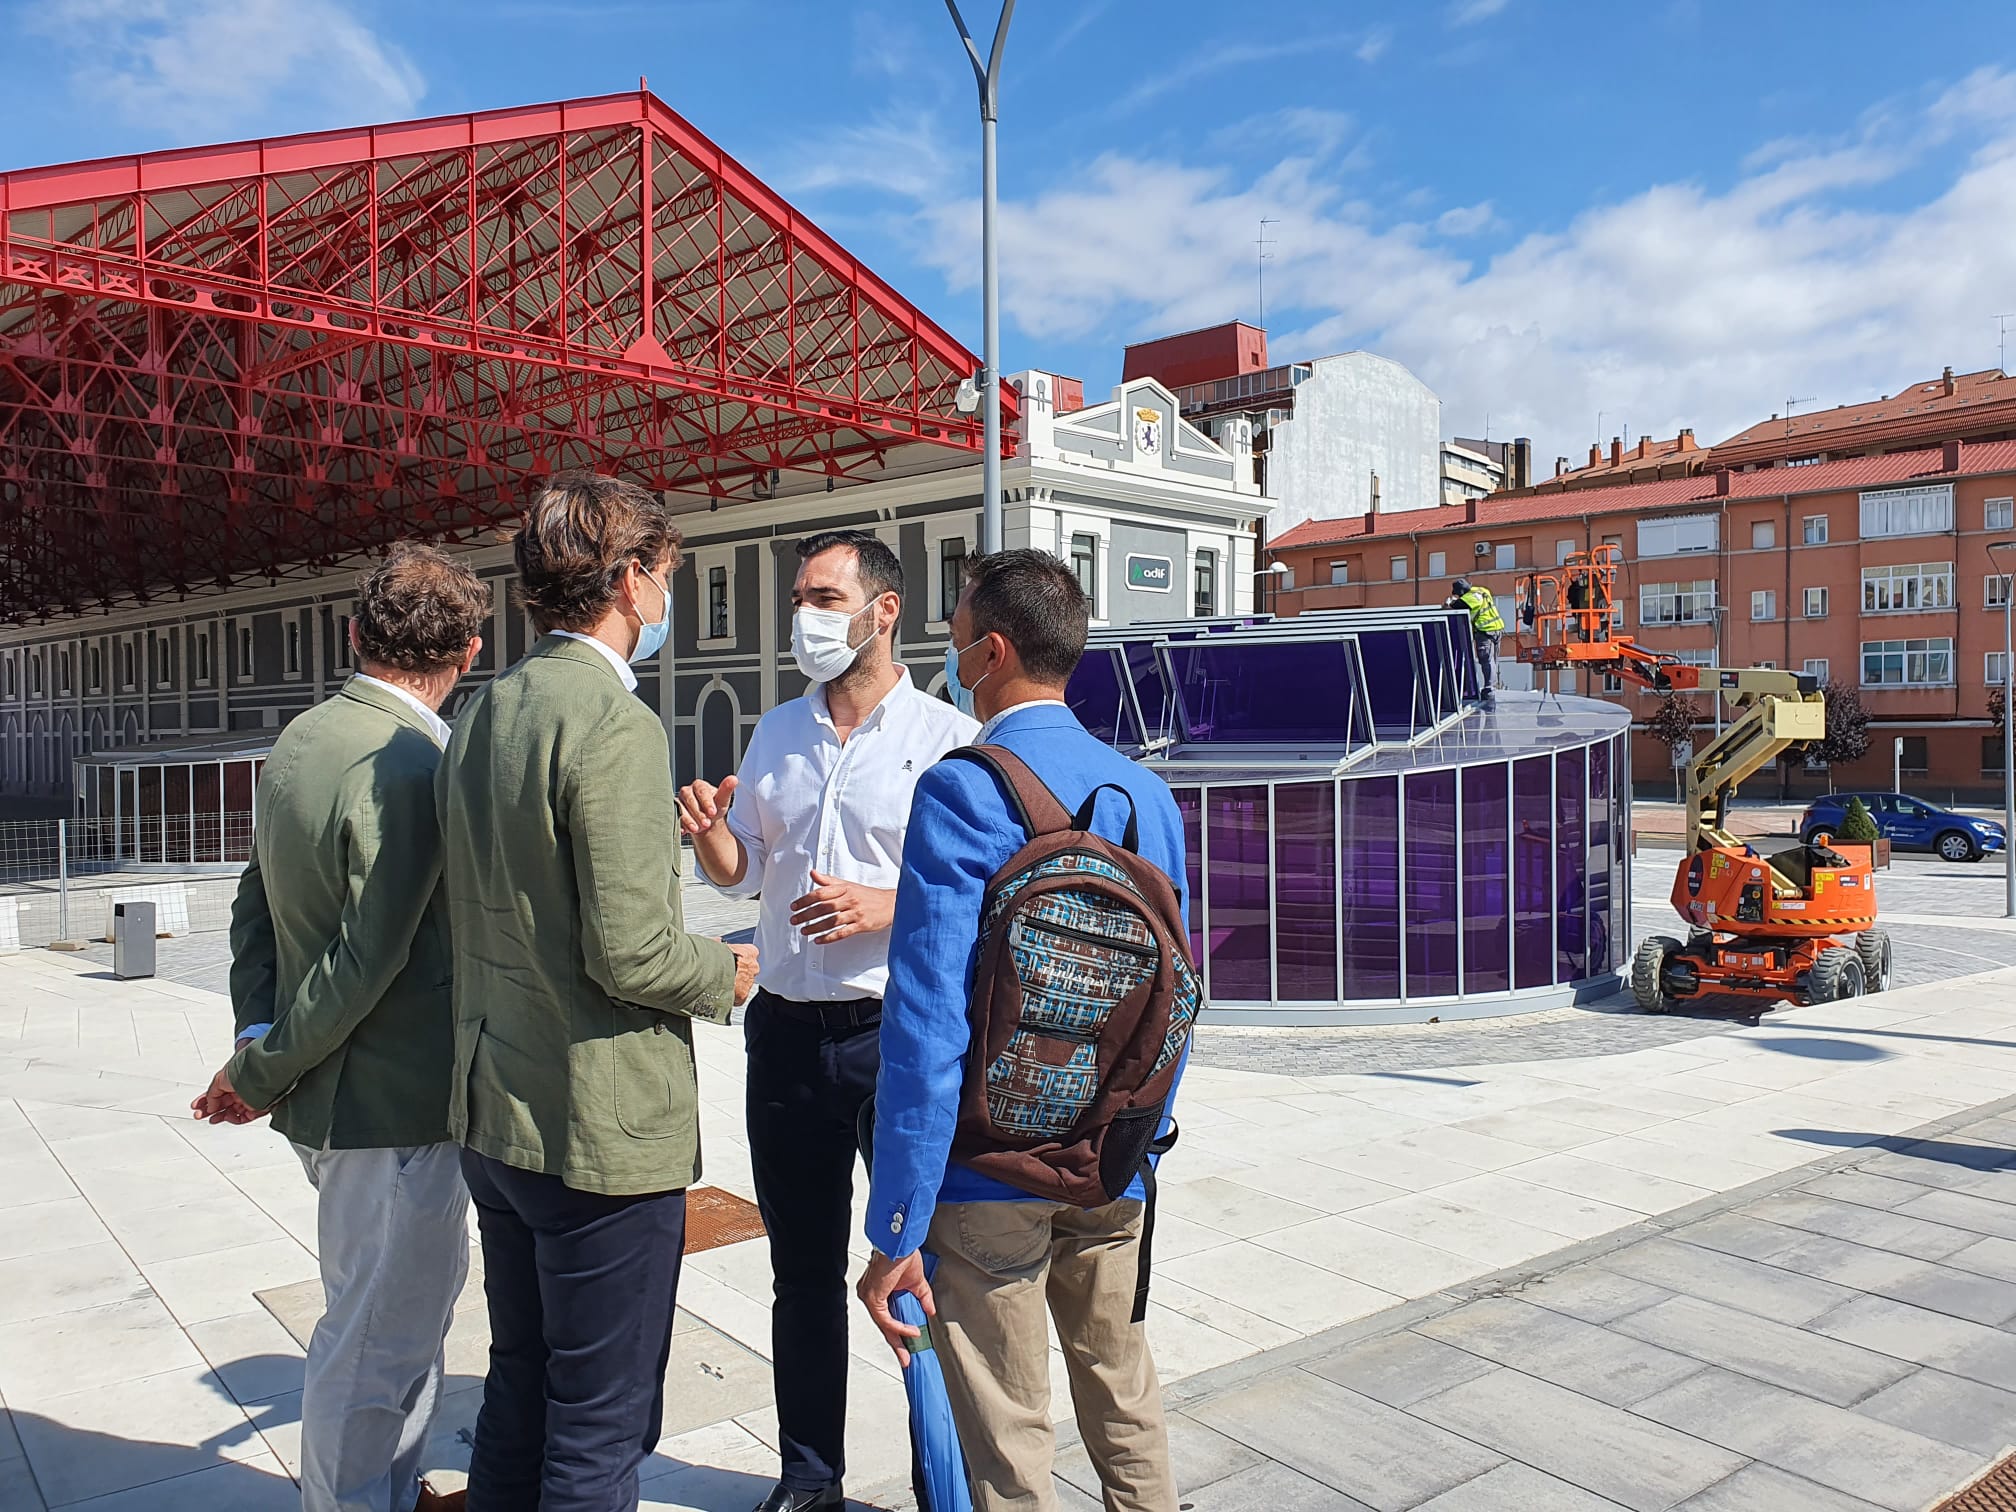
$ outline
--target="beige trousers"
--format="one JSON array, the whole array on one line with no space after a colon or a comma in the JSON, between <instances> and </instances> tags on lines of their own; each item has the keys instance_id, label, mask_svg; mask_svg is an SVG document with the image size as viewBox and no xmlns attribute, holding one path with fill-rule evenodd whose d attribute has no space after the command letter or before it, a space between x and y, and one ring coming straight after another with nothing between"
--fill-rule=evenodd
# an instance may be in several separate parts
<instances>
[{"instance_id":1,"label":"beige trousers","mask_svg":"<svg viewBox=\"0 0 2016 1512\"><path fill-rule=\"evenodd\" d=\"M1143 1325L1132 1323L1142 1204L1126 1200L1089 1211L1047 1201L951 1203L935 1213L928 1246L938 1261L932 1284L937 1315L933 1333L967 1464L976 1512L1056 1512L1046 1304L1065 1358L1077 1423L1103 1488L1106 1512L1177 1512L1160 1387Z\"/></svg>"}]
</instances>

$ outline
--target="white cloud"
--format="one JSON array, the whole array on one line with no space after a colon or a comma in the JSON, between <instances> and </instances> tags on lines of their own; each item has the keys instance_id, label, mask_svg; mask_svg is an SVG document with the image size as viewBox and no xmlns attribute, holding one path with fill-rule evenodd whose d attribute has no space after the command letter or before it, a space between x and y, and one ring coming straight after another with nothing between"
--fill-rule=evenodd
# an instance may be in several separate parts
<instances>
[{"instance_id":1,"label":"white cloud","mask_svg":"<svg viewBox=\"0 0 2016 1512\"><path fill-rule=\"evenodd\" d=\"M1150 76L1118 99L1114 107L1116 114L1127 114L1211 75L1235 68L1307 56L1313 52L1351 50L1363 59L1365 47L1373 42L1378 33L1341 32L1300 37L1272 43L1240 43L1208 46L1162 72ZM1365 61L1370 62L1385 50L1382 42Z\"/></svg>"},{"instance_id":2,"label":"white cloud","mask_svg":"<svg viewBox=\"0 0 2016 1512\"><path fill-rule=\"evenodd\" d=\"M1478 23L1497 15L1506 9L1511 0L1460 0L1450 8L1450 24L1459 27Z\"/></svg>"},{"instance_id":3,"label":"white cloud","mask_svg":"<svg viewBox=\"0 0 2016 1512\"><path fill-rule=\"evenodd\" d=\"M1370 204L1331 165L1298 151L1256 175L1113 153L1055 177L1060 186L1002 205L1004 304L1028 335L1060 341L1100 333L1131 340L1251 313L1255 224L1263 213L1281 221L1266 277L1275 355L1283 361L1365 346L1406 363L1441 393L1451 433L1491 414L1494 434L1530 434L1546 460L1587 447L1598 408L1607 412L1606 430L1669 435L1688 424L1707 442L1747 426L1797 393L1828 404L1869 398L1940 370L1993 363L1993 311L2008 307L2016 279L2016 240L2006 232L2016 200L2016 114L2001 111L2016 75L1984 70L1916 109L1893 112L1854 145L1784 145L1719 191L1689 181L1661 182L1516 241L1482 262L1459 255L1395 200ZM921 258L960 290L976 275L977 207L935 200L917 206ZM1489 206L1448 212L1434 229L1452 237ZM1962 162L1927 149L1946 132L1970 147Z\"/></svg>"},{"instance_id":4,"label":"white cloud","mask_svg":"<svg viewBox=\"0 0 2016 1512\"><path fill-rule=\"evenodd\" d=\"M1380 27L1368 32L1359 43L1353 54L1361 62L1369 65L1378 61L1389 48L1393 39L1393 30L1389 27Z\"/></svg>"},{"instance_id":5,"label":"white cloud","mask_svg":"<svg viewBox=\"0 0 2016 1512\"><path fill-rule=\"evenodd\" d=\"M378 37L343 0L48 0L30 12L29 24L57 42L69 55L73 90L92 108L186 141L244 129L295 129L410 116L424 94L424 79L404 53Z\"/></svg>"},{"instance_id":6,"label":"white cloud","mask_svg":"<svg viewBox=\"0 0 2016 1512\"><path fill-rule=\"evenodd\" d=\"M1472 206L1452 208L1439 216L1435 224L1437 231L1446 236L1459 237L1473 235L1491 226L1496 221L1492 202L1484 201Z\"/></svg>"}]
</instances>

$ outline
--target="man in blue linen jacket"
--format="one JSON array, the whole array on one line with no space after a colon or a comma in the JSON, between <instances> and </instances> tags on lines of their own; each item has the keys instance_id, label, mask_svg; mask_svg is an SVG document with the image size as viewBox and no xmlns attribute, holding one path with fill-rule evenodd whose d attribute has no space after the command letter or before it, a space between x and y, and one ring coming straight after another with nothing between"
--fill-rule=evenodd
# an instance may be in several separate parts
<instances>
[{"instance_id":1,"label":"man in blue linen jacket","mask_svg":"<svg viewBox=\"0 0 2016 1512\"><path fill-rule=\"evenodd\" d=\"M948 761L933 767L916 786L896 902L883 1021L867 1236L876 1251L857 1289L900 1360L917 1332L891 1318L887 1300L896 1290L912 1291L936 1319L933 1333L978 1512L1053 1512L1046 1301L1067 1363L1081 1433L1113 1512L1174 1512L1176 1505L1160 1391L1143 1325L1132 1322L1144 1202L1138 1177L1120 1201L1089 1210L1032 1197L949 1160L969 1041L968 1007L985 886L1026 841L994 776L972 763ZM976 744L999 744L1023 759L1071 812L1102 783L1123 788L1140 816L1140 853L1170 876L1188 914L1182 818L1165 783L1087 733L1062 700L1085 643L1090 605L1069 567L1046 553L1018 549L978 558L952 621L947 688L986 722ZM1093 829L1118 841L1127 820L1127 803L1109 793L1101 797ZM927 1283L920 1249L928 1244L937 1268Z\"/></svg>"}]
</instances>

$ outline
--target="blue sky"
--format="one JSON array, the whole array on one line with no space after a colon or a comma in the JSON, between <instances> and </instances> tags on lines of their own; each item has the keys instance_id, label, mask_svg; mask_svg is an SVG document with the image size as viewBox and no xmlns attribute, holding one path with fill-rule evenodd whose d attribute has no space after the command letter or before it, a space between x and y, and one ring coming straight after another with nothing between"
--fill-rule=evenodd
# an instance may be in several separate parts
<instances>
[{"instance_id":1,"label":"blue sky","mask_svg":"<svg viewBox=\"0 0 2016 1512\"><path fill-rule=\"evenodd\" d=\"M1116 380L1124 342L1255 312L1258 218L1275 216L1267 318L1277 361L1366 346L1407 363L1443 395L1445 433L1531 434L1542 465L1609 435L1694 428L1708 442L1785 406L1860 401L1939 371L1993 366L1998 312L2016 310L2016 34L2005 0L1891 3L1519 0L1272 0L1266 5L1022 0L1008 46L1003 106L1005 364L1076 373L1095 395ZM971 79L940 0L582 0L0 0L0 47L13 97L0 130L0 164L12 166L622 90L638 77L937 318L977 347L977 131ZM965 0L969 23L990 34L998 0Z\"/></svg>"}]
</instances>

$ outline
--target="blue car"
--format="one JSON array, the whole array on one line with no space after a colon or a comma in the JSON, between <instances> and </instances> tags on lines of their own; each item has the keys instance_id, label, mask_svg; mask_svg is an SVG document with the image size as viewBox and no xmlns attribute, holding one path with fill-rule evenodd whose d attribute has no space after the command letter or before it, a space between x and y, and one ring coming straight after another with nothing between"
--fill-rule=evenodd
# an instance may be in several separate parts
<instances>
[{"instance_id":1,"label":"blue car","mask_svg":"<svg viewBox=\"0 0 2016 1512\"><path fill-rule=\"evenodd\" d=\"M1942 808L1908 795L1889 793L1834 794L1813 801L1802 817L1798 833L1809 842L1820 832L1837 835L1851 801L1859 797L1870 813L1881 835L1897 849L1930 850L1949 862L1967 862L2004 849L2006 840L2003 824Z\"/></svg>"}]
</instances>

